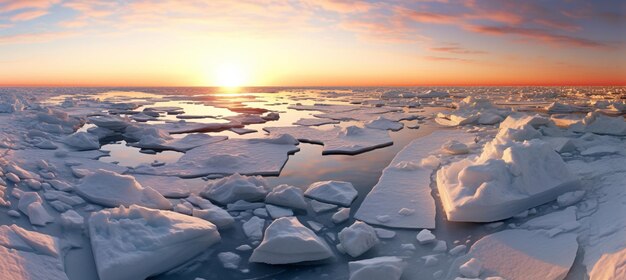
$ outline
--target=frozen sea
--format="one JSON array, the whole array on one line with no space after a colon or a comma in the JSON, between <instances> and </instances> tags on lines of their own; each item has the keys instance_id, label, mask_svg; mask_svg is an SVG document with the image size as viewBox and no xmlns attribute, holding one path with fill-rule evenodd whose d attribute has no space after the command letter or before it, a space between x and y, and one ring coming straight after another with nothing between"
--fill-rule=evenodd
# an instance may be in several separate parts
<instances>
[{"instance_id":1,"label":"frozen sea","mask_svg":"<svg viewBox=\"0 0 626 280\"><path fill-rule=\"evenodd\" d=\"M440 279L501 277L508 279L620 279L626 268L626 190L623 183L626 178L626 87L475 87L425 88L244 88L233 90L208 88L0 88L0 144L4 207L0 207L0 222L53 237L61 253L55 255L59 279L122 279L102 271L128 271L131 279L349 279L351 274L350 262L385 256L398 256L401 264L371 264L372 269L399 269L402 279ZM311 194L306 196L306 209L287 207L302 225L331 250L333 257L294 263L274 264L248 262L252 253L270 240L250 238L243 228L253 217L262 218L264 230L274 222L262 197L278 185L287 184L308 194L307 187L322 181L349 181L358 195L353 201L316 214ZM120 205L137 204L163 213L174 211L192 225L197 211L202 207L188 198L202 196L235 220L229 227L214 229L195 225L196 230L221 236L219 241L194 241L191 227L166 227L145 212L140 218L121 213L115 222L96 221L95 214L115 215L106 211ZM339 233L360 220L379 230L376 242L368 242L367 233L356 231L353 243L339 240ZM316 244L298 245L308 237L293 233L294 248L268 247L272 254L296 258L297 252L315 249ZM228 181L235 172L246 176L263 175L262 195L253 197L247 181ZM25 237L30 249L14 244L5 230L3 247L49 257ZM45 266L37 258L22 257L23 270L43 270ZM348 219L335 223L332 217L342 207L350 207ZM239 199L257 203L239 210L226 205ZM70 209L84 219L73 224L64 216ZM422 229L429 228L435 240L419 241ZM229 264L223 257L226 251L241 259ZM356 257L343 252L351 250L365 250ZM119 181L121 195L115 196L114 182ZM37 274L25 273L22 279L36 279ZM103 169L103 181L91 173ZM208 194L217 185L223 187L218 194ZM171 248L178 246L181 252L199 252L188 256ZM468 270L472 259L481 264ZM133 226L123 226L126 218ZM110 238L115 245L105 246Z\"/></svg>"}]
</instances>

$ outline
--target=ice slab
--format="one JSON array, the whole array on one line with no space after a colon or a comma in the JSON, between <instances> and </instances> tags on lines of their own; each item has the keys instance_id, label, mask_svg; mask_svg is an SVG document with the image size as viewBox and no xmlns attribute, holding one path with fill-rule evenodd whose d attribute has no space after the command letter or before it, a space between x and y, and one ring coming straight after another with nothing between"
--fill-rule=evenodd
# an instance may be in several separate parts
<instances>
[{"instance_id":1,"label":"ice slab","mask_svg":"<svg viewBox=\"0 0 626 280\"><path fill-rule=\"evenodd\" d=\"M182 138L177 138L179 139L169 137L165 138L157 137L153 137L149 134L145 135L138 142L130 143L128 145L144 149L161 150L172 150L181 152L185 152L194 148L204 145L226 140L229 137L223 136L212 136L205 134L198 133L196 134L189 134Z\"/></svg>"},{"instance_id":2,"label":"ice slab","mask_svg":"<svg viewBox=\"0 0 626 280\"><path fill-rule=\"evenodd\" d=\"M557 280L564 279L575 259L578 246L575 234L564 234L550 237L538 231L516 230L502 231L483 237L474 244L466 255L455 260L451 267L451 271L447 278L451 279L459 274L458 268L465 264L471 259L478 261L482 266L480 278L499 276L508 280L536 279Z\"/></svg>"},{"instance_id":3,"label":"ice slab","mask_svg":"<svg viewBox=\"0 0 626 280\"><path fill-rule=\"evenodd\" d=\"M456 130L437 131L427 136L415 139L401 150L384 170L378 182L366 197L356 213L355 218L371 224L383 225L388 227L401 228L435 228L435 202L431 194L430 180L432 172L438 165L422 164L421 161L433 153L439 151L442 143L451 139L462 142L472 141L473 136L468 133ZM380 219L381 216L388 216L388 219ZM409 209L414 211L401 211L403 209Z\"/></svg>"},{"instance_id":4,"label":"ice slab","mask_svg":"<svg viewBox=\"0 0 626 280\"><path fill-rule=\"evenodd\" d=\"M341 122L339 121L330 119L312 118L302 118L292 124L296 125L307 126L318 126L328 124L337 124Z\"/></svg>"},{"instance_id":5,"label":"ice slab","mask_svg":"<svg viewBox=\"0 0 626 280\"><path fill-rule=\"evenodd\" d=\"M357 154L369 151L374 149L391 145L393 142L387 131L383 130L357 127L358 126L351 126L344 128L336 126L329 130L322 130L314 128L302 126L296 126L292 127L267 127L263 129L267 131L272 135L279 134L289 134L303 142L325 145L322 154Z\"/></svg>"},{"instance_id":6,"label":"ice slab","mask_svg":"<svg viewBox=\"0 0 626 280\"><path fill-rule=\"evenodd\" d=\"M555 199L562 193L573 190L579 186L578 178L571 173L561 158L548 143L535 139L530 141L520 142L509 142L501 153L486 146L481 156L474 161L469 159L462 160L443 167L437 172L437 185L448 220L455 221L490 222L508 218L530 208L534 207Z\"/></svg>"},{"instance_id":7,"label":"ice slab","mask_svg":"<svg viewBox=\"0 0 626 280\"><path fill-rule=\"evenodd\" d=\"M109 207L116 207L122 205L129 206L134 204L157 209L172 209L172 204L164 197L152 188L143 186L136 181L134 177L128 175L124 175L101 169L99 169L85 176L75 188L77 194L94 203Z\"/></svg>"},{"instance_id":8,"label":"ice slab","mask_svg":"<svg viewBox=\"0 0 626 280\"><path fill-rule=\"evenodd\" d=\"M230 175L231 176L211 181L201 193L203 197L207 198L223 205L229 204L239 200L252 201L259 201L264 199L267 193L267 181L259 176L244 176L237 174Z\"/></svg>"},{"instance_id":9,"label":"ice slab","mask_svg":"<svg viewBox=\"0 0 626 280\"><path fill-rule=\"evenodd\" d=\"M232 139L202 146L189 150L175 163L155 167L148 165L141 165L130 172L134 173L166 176L191 177L199 177L211 174L233 174L237 173L248 175L278 175L290 155L298 151L297 140L288 135L279 135L271 138L247 139Z\"/></svg>"},{"instance_id":10,"label":"ice slab","mask_svg":"<svg viewBox=\"0 0 626 280\"><path fill-rule=\"evenodd\" d=\"M349 262L350 280L399 280L402 275L403 271L407 264L399 257L391 256L386 256L380 257Z\"/></svg>"},{"instance_id":11,"label":"ice slab","mask_svg":"<svg viewBox=\"0 0 626 280\"><path fill-rule=\"evenodd\" d=\"M128 208L123 207L102 210L93 214L89 220L89 233L98 274L101 280L122 280L143 279L169 270L181 264L205 250L221 239L216 226L204 220L170 211L148 209L140 206L133 205Z\"/></svg>"},{"instance_id":12,"label":"ice slab","mask_svg":"<svg viewBox=\"0 0 626 280\"><path fill-rule=\"evenodd\" d=\"M303 191L299 188L290 185L282 184L275 187L269 192L265 198L265 203L270 203L276 205L298 209L307 209L307 204L304 198Z\"/></svg>"},{"instance_id":13,"label":"ice slab","mask_svg":"<svg viewBox=\"0 0 626 280\"><path fill-rule=\"evenodd\" d=\"M15 225L7 226L3 224L0 228L0 269L3 279L29 280L34 279L67 280L68 278L65 271L61 247L58 240L54 237L33 231L29 231Z\"/></svg>"},{"instance_id":14,"label":"ice slab","mask_svg":"<svg viewBox=\"0 0 626 280\"><path fill-rule=\"evenodd\" d=\"M349 207L352 202L358 194L356 190L350 182L338 181L319 181L311 184L304 193L305 196L311 198L327 203L329 203Z\"/></svg>"},{"instance_id":15,"label":"ice slab","mask_svg":"<svg viewBox=\"0 0 626 280\"><path fill-rule=\"evenodd\" d=\"M303 225L294 217L283 217L273 221L268 227L265 232L265 236L262 242L253 252L250 258L250 262L258 262L272 264L285 264L328 259L334 255L331 250L324 240L317 236L314 232Z\"/></svg>"},{"instance_id":16,"label":"ice slab","mask_svg":"<svg viewBox=\"0 0 626 280\"><path fill-rule=\"evenodd\" d=\"M353 257L357 257L361 255L376 245L380 242L376 233L375 229L367 224L360 221L355 221L352 225L341 230L338 235L339 240L342 247L344 251L348 254Z\"/></svg>"}]
</instances>

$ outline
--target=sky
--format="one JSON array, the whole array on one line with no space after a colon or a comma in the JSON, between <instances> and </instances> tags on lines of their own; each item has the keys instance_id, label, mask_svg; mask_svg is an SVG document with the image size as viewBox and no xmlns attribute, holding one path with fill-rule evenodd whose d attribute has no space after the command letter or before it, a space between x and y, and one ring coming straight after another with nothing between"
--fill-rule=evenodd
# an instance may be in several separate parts
<instances>
[{"instance_id":1,"label":"sky","mask_svg":"<svg viewBox=\"0 0 626 280\"><path fill-rule=\"evenodd\" d=\"M626 85L626 1L618 0L474 0L352 1L330 0L214 0L116 1L32 0L26 1L0 0L0 86L403 86L438 85Z\"/></svg>"}]
</instances>

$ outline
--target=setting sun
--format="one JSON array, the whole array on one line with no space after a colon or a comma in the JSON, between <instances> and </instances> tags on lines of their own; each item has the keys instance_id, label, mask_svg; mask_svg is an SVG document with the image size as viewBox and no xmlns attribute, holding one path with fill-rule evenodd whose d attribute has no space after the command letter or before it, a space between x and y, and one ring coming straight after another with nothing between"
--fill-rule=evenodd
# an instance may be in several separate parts
<instances>
[{"instance_id":1,"label":"setting sun","mask_svg":"<svg viewBox=\"0 0 626 280\"><path fill-rule=\"evenodd\" d=\"M227 63L219 65L215 68L214 75L214 80L217 86L224 87L232 88L237 87L241 87L247 83L247 74L245 69L239 65L232 63Z\"/></svg>"}]
</instances>

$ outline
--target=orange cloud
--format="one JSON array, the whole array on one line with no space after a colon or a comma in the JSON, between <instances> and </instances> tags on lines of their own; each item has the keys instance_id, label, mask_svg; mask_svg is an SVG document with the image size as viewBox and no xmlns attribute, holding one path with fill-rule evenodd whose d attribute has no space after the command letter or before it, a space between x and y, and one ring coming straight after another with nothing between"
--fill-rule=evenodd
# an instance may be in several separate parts
<instances>
[{"instance_id":1,"label":"orange cloud","mask_svg":"<svg viewBox=\"0 0 626 280\"><path fill-rule=\"evenodd\" d=\"M31 10L33 11L28 11L16 14L9 19L12 21L27 21L35 19L45 15L49 13L45 10Z\"/></svg>"},{"instance_id":2,"label":"orange cloud","mask_svg":"<svg viewBox=\"0 0 626 280\"><path fill-rule=\"evenodd\" d=\"M468 25L463 28L474 32L492 35L517 35L550 43L590 48L609 48L608 44L578 37L556 34L540 29L506 26L495 26L473 25Z\"/></svg>"}]
</instances>

